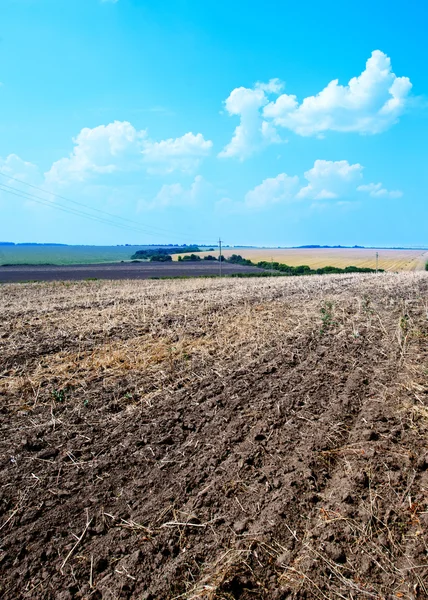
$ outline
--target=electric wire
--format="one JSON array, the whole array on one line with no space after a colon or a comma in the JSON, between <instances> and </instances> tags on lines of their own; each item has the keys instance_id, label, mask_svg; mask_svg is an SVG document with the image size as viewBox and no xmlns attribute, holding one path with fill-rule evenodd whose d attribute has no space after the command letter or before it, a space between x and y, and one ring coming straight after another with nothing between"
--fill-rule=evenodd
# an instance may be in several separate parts
<instances>
[{"instance_id":1,"label":"electric wire","mask_svg":"<svg viewBox=\"0 0 428 600\"><path fill-rule=\"evenodd\" d=\"M63 211L64 212L86 218L94 221L128 230L135 231L139 233L144 233L150 235L163 235L149 232L127 225L115 223L94 215L90 215L69 207L65 207L41 198L32 194L13 188L4 184L0 184L0 190L5 192L30 201Z\"/></svg>"},{"instance_id":2,"label":"electric wire","mask_svg":"<svg viewBox=\"0 0 428 600\"><path fill-rule=\"evenodd\" d=\"M7 174L0 172L0 176L17 182L70 203L80 206L86 209L127 223L131 223L134 228L138 226L138 231L146 233L150 235L156 235L149 232L152 230L158 235L166 236L156 232L164 232L170 234L181 235L188 238L194 239L195 236L188 233L170 230L150 225L143 225L134 220L124 217L99 209L89 206L81 202L76 201L61 195L44 189ZM9 186L5 186L12 190L29 195L32 193ZM57 203L56 204L46 201L48 205L55 207L62 206ZM80 216L87 215L87 218L95 217L95 215L88 215L85 213ZM72 209L69 207L62 207L77 211L79 209ZM208 241L207 237L201 241L208 242ZM41 197L33 195L39 199ZM212 245L211 240L209 243ZM80 214L76 212L75 214Z\"/></svg>"}]
</instances>

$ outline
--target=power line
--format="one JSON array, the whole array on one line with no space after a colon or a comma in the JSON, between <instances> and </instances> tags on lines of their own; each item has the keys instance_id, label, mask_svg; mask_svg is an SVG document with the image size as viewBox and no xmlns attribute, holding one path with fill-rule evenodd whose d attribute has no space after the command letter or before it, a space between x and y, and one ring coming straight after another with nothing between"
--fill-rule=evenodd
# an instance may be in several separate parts
<instances>
[{"instance_id":1,"label":"power line","mask_svg":"<svg viewBox=\"0 0 428 600\"><path fill-rule=\"evenodd\" d=\"M101 209L98 209L77 201L28 183L15 177L10 176L0 172L0 176L7 178L28 186L34 189L79 206L81 206L88 210L89 210L126 222L131 223L134 227L137 226L139 230L148 233L150 229L157 231L182 235L193 239L195 237L188 233L174 231L150 225L143 225L134 220L110 213ZM32 194L23 190L20 190L11 186L6 186L13 190L21 192L31 196ZM58 204L54 204L47 201L50 206L58 206Z\"/></svg>"},{"instance_id":2,"label":"power line","mask_svg":"<svg viewBox=\"0 0 428 600\"><path fill-rule=\"evenodd\" d=\"M45 200L35 195L1 184L0 185L0 190L33 202L47 206L72 214L98 222L118 227L124 229L139 232L149 233L149 235L155 235L140 229L122 224L118 224L103 218L88 214L69 207L65 207L56 203Z\"/></svg>"},{"instance_id":3,"label":"power line","mask_svg":"<svg viewBox=\"0 0 428 600\"><path fill-rule=\"evenodd\" d=\"M94 208L87 205L81 202L76 201L61 195L39 187L32 184L26 182L15 177L10 176L0 172L0 176L10 179L37 190L61 199L68 202L81 206L89 210L103 214L104 214L110 217L131 223L135 226L141 227L141 224L133 220L110 213L101 209ZM169 233L177 233L188 237L192 237L188 233L178 232L150 225L143 225L143 227L150 229L162 231Z\"/></svg>"},{"instance_id":4,"label":"power line","mask_svg":"<svg viewBox=\"0 0 428 600\"><path fill-rule=\"evenodd\" d=\"M23 197L55 208L73 214L108 224L113 226L131 230L150 235L159 235L166 237L165 233L179 235L190 238L194 241L195 236L188 233L179 232L157 227L150 225L142 225L136 221L110 213L101 209L98 209L47 190L26 182L17 178L0 172L0 176L4 177L60 199L85 208L86 209L109 217L108 219L102 216L92 215L77 209L70 207L64 206L58 203L54 203L26 191L4 184L0 184L0 188L7 193L11 193L17 196ZM124 222L125 223L116 223L111 221L110 217ZM207 242L207 239L201 240Z\"/></svg>"}]
</instances>

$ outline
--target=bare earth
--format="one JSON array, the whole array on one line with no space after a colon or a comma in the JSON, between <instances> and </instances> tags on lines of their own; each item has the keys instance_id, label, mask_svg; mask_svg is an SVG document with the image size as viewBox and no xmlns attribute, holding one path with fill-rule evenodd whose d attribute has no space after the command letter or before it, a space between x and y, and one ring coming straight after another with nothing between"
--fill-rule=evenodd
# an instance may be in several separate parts
<instances>
[{"instance_id":1,"label":"bare earth","mask_svg":"<svg viewBox=\"0 0 428 600\"><path fill-rule=\"evenodd\" d=\"M113 280L136 279L145 279L163 277L183 277L219 275L219 263L204 262L176 263L158 263L154 262L97 264L59 266L55 265L19 265L0 267L0 283L13 283L33 281L76 281L88 279L104 279ZM221 272L225 275L242 272L260 272L257 268L223 263Z\"/></svg>"},{"instance_id":2,"label":"bare earth","mask_svg":"<svg viewBox=\"0 0 428 600\"><path fill-rule=\"evenodd\" d=\"M390 250L382 249L378 250L368 249L256 249L225 249L224 254L227 258L232 254L238 254L255 262L262 261L274 261L287 264L291 266L307 265L312 268L319 268L327 266L345 267L350 266L376 268L376 251L379 255L379 268L389 271L406 271L423 270L428 259L428 250ZM202 254L211 254L207 252Z\"/></svg>"},{"instance_id":3,"label":"bare earth","mask_svg":"<svg viewBox=\"0 0 428 600\"><path fill-rule=\"evenodd\" d=\"M29 599L255 599L427 599L428 591L428 272L415 273L234 280L126 281L5 285L0 287L2 315L0 322L0 595L4 600Z\"/></svg>"}]
</instances>

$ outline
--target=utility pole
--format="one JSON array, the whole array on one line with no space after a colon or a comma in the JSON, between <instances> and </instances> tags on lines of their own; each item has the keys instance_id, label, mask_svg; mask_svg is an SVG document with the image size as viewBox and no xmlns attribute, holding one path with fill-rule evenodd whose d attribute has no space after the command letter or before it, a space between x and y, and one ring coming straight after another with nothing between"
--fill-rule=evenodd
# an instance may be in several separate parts
<instances>
[{"instance_id":1,"label":"utility pole","mask_svg":"<svg viewBox=\"0 0 428 600\"><path fill-rule=\"evenodd\" d=\"M220 273L220 277L222 277L222 242L219 236L219 262L220 264L219 269Z\"/></svg>"},{"instance_id":2,"label":"utility pole","mask_svg":"<svg viewBox=\"0 0 428 600\"><path fill-rule=\"evenodd\" d=\"M376 273L378 273L378 258L379 254L380 253L376 252Z\"/></svg>"}]
</instances>

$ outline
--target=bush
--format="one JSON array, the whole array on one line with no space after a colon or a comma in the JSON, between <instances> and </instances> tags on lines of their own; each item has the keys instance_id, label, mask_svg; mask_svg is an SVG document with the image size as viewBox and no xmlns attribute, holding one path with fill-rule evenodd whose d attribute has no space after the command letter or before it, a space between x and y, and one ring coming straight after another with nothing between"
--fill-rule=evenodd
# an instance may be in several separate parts
<instances>
[{"instance_id":1,"label":"bush","mask_svg":"<svg viewBox=\"0 0 428 600\"><path fill-rule=\"evenodd\" d=\"M197 255L192 253L193 254L183 256L182 259L182 261L200 261L202 260L200 256Z\"/></svg>"},{"instance_id":2,"label":"bush","mask_svg":"<svg viewBox=\"0 0 428 600\"><path fill-rule=\"evenodd\" d=\"M194 246L172 247L165 247L158 248L139 250L131 257L131 260L138 259L151 260L152 256L169 255L181 253L200 252L200 248L195 245Z\"/></svg>"},{"instance_id":3,"label":"bush","mask_svg":"<svg viewBox=\"0 0 428 600\"><path fill-rule=\"evenodd\" d=\"M358 273L376 273L375 269L365 268L360 268L353 266L348 266L343 269L338 267L328 266L316 269L312 269L307 265L302 265L294 267L284 264L276 262L260 261L255 266L267 270L274 271L278 271L283 274L296 276L318 274L318 275L329 274ZM252 261L247 261L243 264L253 265ZM383 272L383 269L378 269L378 272Z\"/></svg>"},{"instance_id":4,"label":"bush","mask_svg":"<svg viewBox=\"0 0 428 600\"><path fill-rule=\"evenodd\" d=\"M203 257L203 260L210 261L217 261L217 258L216 257L211 255L208 255Z\"/></svg>"},{"instance_id":5,"label":"bush","mask_svg":"<svg viewBox=\"0 0 428 600\"><path fill-rule=\"evenodd\" d=\"M253 266L253 265L252 261L248 259L244 259L241 255L233 254L226 261L233 264L237 264L249 266Z\"/></svg>"},{"instance_id":6,"label":"bush","mask_svg":"<svg viewBox=\"0 0 428 600\"><path fill-rule=\"evenodd\" d=\"M158 254L156 255L152 255L150 258L150 262L170 262L173 260L172 259L171 255L168 255Z\"/></svg>"}]
</instances>

